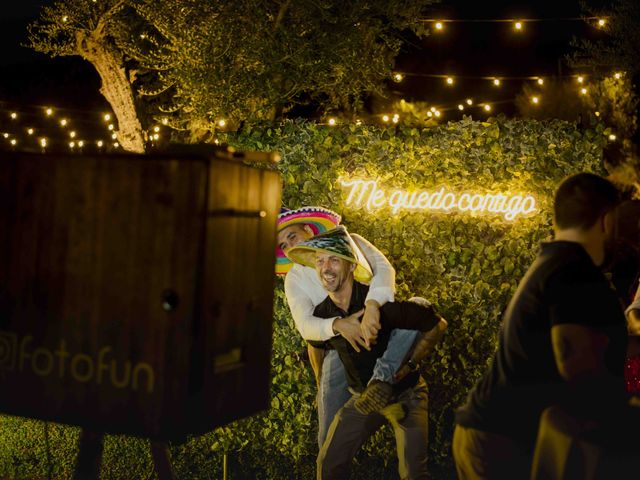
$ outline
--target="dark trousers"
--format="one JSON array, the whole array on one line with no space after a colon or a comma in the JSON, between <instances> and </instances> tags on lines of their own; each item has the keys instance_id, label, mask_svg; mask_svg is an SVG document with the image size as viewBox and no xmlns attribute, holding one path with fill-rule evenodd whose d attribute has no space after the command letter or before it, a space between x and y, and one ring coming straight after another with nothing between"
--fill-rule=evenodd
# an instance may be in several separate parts
<instances>
[{"instance_id":1,"label":"dark trousers","mask_svg":"<svg viewBox=\"0 0 640 480\"><path fill-rule=\"evenodd\" d=\"M361 414L354 407L355 396L350 399L338 413L331 424L327 437L317 459L317 480L347 479L351 463L356 453L366 439L370 436L388 420L394 429L399 463L399 471L401 479L422 480L428 478L427 467L428 425L428 393L426 383L421 378L417 385L399 395L396 401L383 409L382 413ZM407 414L398 422L398 413L402 409Z\"/></svg>"},{"instance_id":2,"label":"dark trousers","mask_svg":"<svg viewBox=\"0 0 640 480\"><path fill-rule=\"evenodd\" d=\"M508 480L529 479L531 459L530 452L526 451L514 441L505 436L456 425L454 432L452 449L459 480Z\"/></svg>"}]
</instances>

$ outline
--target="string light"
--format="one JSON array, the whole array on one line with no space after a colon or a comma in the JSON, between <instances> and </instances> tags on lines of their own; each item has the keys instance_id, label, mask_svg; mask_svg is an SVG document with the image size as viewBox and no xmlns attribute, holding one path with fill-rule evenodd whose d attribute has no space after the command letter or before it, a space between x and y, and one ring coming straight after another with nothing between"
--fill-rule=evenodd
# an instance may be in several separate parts
<instances>
[{"instance_id":1,"label":"string light","mask_svg":"<svg viewBox=\"0 0 640 480\"><path fill-rule=\"evenodd\" d=\"M43 148L47 146L47 139L43 137L43 138L40 139L40 144Z\"/></svg>"},{"instance_id":2,"label":"string light","mask_svg":"<svg viewBox=\"0 0 640 480\"><path fill-rule=\"evenodd\" d=\"M114 129L114 125L113 124L109 124L108 126L108 130L111 131Z\"/></svg>"},{"instance_id":3,"label":"string light","mask_svg":"<svg viewBox=\"0 0 640 480\"><path fill-rule=\"evenodd\" d=\"M389 116L385 114L385 115L382 116L383 123L384 122L388 122L389 120Z\"/></svg>"},{"instance_id":4,"label":"string light","mask_svg":"<svg viewBox=\"0 0 640 480\"><path fill-rule=\"evenodd\" d=\"M434 114L436 117L440 117L441 116L441 112L438 110L437 109L434 113Z\"/></svg>"},{"instance_id":5,"label":"string light","mask_svg":"<svg viewBox=\"0 0 640 480\"><path fill-rule=\"evenodd\" d=\"M601 29L602 28L606 25L606 19L602 18L598 19L598 25Z\"/></svg>"},{"instance_id":6,"label":"string light","mask_svg":"<svg viewBox=\"0 0 640 480\"><path fill-rule=\"evenodd\" d=\"M458 109L461 111L465 110L464 109L464 105L462 104L458 104Z\"/></svg>"},{"instance_id":7,"label":"string light","mask_svg":"<svg viewBox=\"0 0 640 480\"><path fill-rule=\"evenodd\" d=\"M523 27L523 25L521 21L518 21L514 23L514 29L517 31L521 31Z\"/></svg>"},{"instance_id":8,"label":"string light","mask_svg":"<svg viewBox=\"0 0 640 480\"><path fill-rule=\"evenodd\" d=\"M358 126L362 125L362 120L358 119L357 119L355 123L356 123L357 127Z\"/></svg>"},{"instance_id":9,"label":"string light","mask_svg":"<svg viewBox=\"0 0 640 480\"><path fill-rule=\"evenodd\" d=\"M218 122L218 124L220 127L224 127L226 125L226 121L224 119L220 119Z\"/></svg>"},{"instance_id":10,"label":"string light","mask_svg":"<svg viewBox=\"0 0 640 480\"><path fill-rule=\"evenodd\" d=\"M117 148L119 147L119 143L118 142L114 142L113 145L116 149Z\"/></svg>"},{"instance_id":11,"label":"string light","mask_svg":"<svg viewBox=\"0 0 640 480\"><path fill-rule=\"evenodd\" d=\"M155 131L153 132L157 132L156 133L160 131L160 127L156 126L155 126L153 130Z\"/></svg>"},{"instance_id":12,"label":"string light","mask_svg":"<svg viewBox=\"0 0 640 480\"><path fill-rule=\"evenodd\" d=\"M53 114L53 110L51 108L47 108L45 111L45 112L47 116L51 116Z\"/></svg>"},{"instance_id":13,"label":"string light","mask_svg":"<svg viewBox=\"0 0 640 480\"><path fill-rule=\"evenodd\" d=\"M537 81L537 82L539 85L543 85L544 84L544 80L542 78L538 78Z\"/></svg>"},{"instance_id":14,"label":"string light","mask_svg":"<svg viewBox=\"0 0 640 480\"><path fill-rule=\"evenodd\" d=\"M578 83L583 83L584 81L584 77L582 76L578 76L576 80L577 80Z\"/></svg>"},{"instance_id":15,"label":"string light","mask_svg":"<svg viewBox=\"0 0 640 480\"><path fill-rule=\"evenodd\" d=\"M433 115L434 114L430 111L429 112L428 110L427 115L430 119Z\"/></svg>"},{"instance_id":16,"label":"string light","mask_svg":"<svg viewBox=\"0 0 640 480\"><path fill-rule=\"evenodd\" d=\"M15 120L15 118L16 120L18 116L16 112L12 112L10 115L11 119Z\"/></svg>"},{"instance_id":17,"label":"string light","mask_svg":"<svg viewBox=\"0 0 640 480\"><path fill-rule=\"evenodd\" d=\"M111 115L109 114L105 114L103 118L104 118L104 121L108 121L107 122L111 120Z\"/></svg>"},{"instance_id":18,"label":"string light","mask_svg":"<svg viewBox=\"0 0 640 480\"><path fill-rule=\"evenodd\" d=\"M160 137L158 133L157 133L153 135L153 139L156 140L158 140Z\"/></svg>"},{"instance_id":19,"label":"string light","mask_svg":"<svg viewBox=\"0 0 640 480\"><path fill-rule=\"evenodd\" d=\"M600 112L599 111L595 111L595 116L598 117L600 116Z\"/></svg>"},{"instance_id":20,"label":"string light","mask_svg":"<svg viewBox=\"0 0 640 480\"><path fill-rule=\"evenodd\" d=\"M3 137L6 139L10 138L9 137L9 134L7 133L3 133Z\"/></svg>"},{"instance_id":21,"label":"string light","mask_svg":"<svg viewBox=\"0 0 640 480\"><path fill-rule=\"evenodd\" d=\"M446 82L449 85L453 85L454 81L455 80L451 77L447 77Z\"/></svg>"},{"instance_id":22,"label":"string light","mask_svg":"<svg viewBox=\"0 0 640 480\"><path fill-rule=\"evenodd\" d=\"M63 119L60 121L60 125L64 127L65 126L67 125L68 121L67 119Z\"/></svg>"},{"instance_id":23,"label":"string light","mask_svg":"<svg viewBox=\"0 0 640 480\"><path fill-rule=\"evenodd\" d=\"M539 97L535 96L531 97L531 99L532 103L537 105L539 102Z\"/></svg>"},{"instance_id":24,"label":"string light","mask_svg":"<svg viewBox=\"0 0 640 480\"><path fill-rule=\"evenodd\" d=\"M116 138L117 140L117 134L115 133L114 132L111 136L111 138L115 140Z\"/></svg>"},{"instance_id":25,"label":"string light","mask_svg":"<svg viewBox=\"0 0 640 480\"><path fill-rule=\"evenodd\" d=\"M403 75L399 73L396 73L393 78L396 83L400 83L403 79Z\"/></svg>"},{"instance_id":26,"label":"string light","mask_svg":"<svg viewBox=\"0 0 640 480\"><path fill-rule=\"evenodd\" d=\"M97 147L101 148L103 145L104 144L102 140L98 140L96 143Z\"/></svg>"},{"instance_id":27,"label":"string light","mask_svg":"<svg viewBox=\"0 0 640 480\"><path fill-rule=\"evenodd\" d=\"M78 145L81 149L84 145L84 141L80 140L79 142L78 140Z\"/></svg>"},{"instance_id":28,"label":"string light","mask_svg":"<svg viewBox=\"0 0 640 480\"><path fill-rule=\"evenodd\" d=\"M496 78L494 78L493 81L493 85L497 87L498 85L499 87L501 83L500 79Z\"/></svg>"},{"instance_id":29,"label":"string light","mask_svg":"<svg viewBox=\"0 0 640 480\"><path fill-rule=\"evenodd\" d=\"M491 111L491 105L487 104L485 104L483 108L484 108L484 110L488 112Z\"/></svg>"},{"instance_id":30,"label":"string light","mask_svg":"<svg viewBox=\"0 0 640 480\"><path fill-rule=\"evenodd\" d=\"M616 79L620 79L621 78L621 74L620 72L616 72L614 75L615 80Z\"/></svg>"},{"instance_id":31,"label":"string light","mask_svg":"<svg viewBox=\"0 0 640 480\"><path fill-rule=\"evenodd\" d=\"M580 92L582 95L586 95L587 94L587 90L586 88L582 88L580 91Z\"/></svg>"},{"instance_id":32,"label":"string light","mask_svg":"<svg viewBox=\"0 0 640 480\"><path fill-rule=\"evenodd\" d=\"M393 123L397 123L396 124L399 122L399 116L398 114L394 114L392 119Z\"/></svg>"},{"instance_id":33,"label":"string light","mask_svg":"<svg viewBox=\"0 0 640 480\"><path fill-rule=\"evenodd\" d=\"M34 129L32 128L28 128L27 131L28 135L32 135L34 133Z\"/></svg>"},{"instance_id":34,"label":"string light","mask_svg":"<svg viewBox=\"0 0 640 480\"><path fill-rule=\"evenodd\" d=\"M71 138L75 138L76 137L76 133L75 131L71 131L69 134Z\"/></svg>"},{"instance_id":35,"label":"string light","mask_svg":"<svg viewBox=\"0 0 640 480\"><path fill-rule=\"evenodd\" d=\"M610 141L615 141L617 137L616 136L615 134L610 134L608 137Z\"/></svg>"},{"instance_id":36,"label":"string light","mask_svg":"<svg viewBox=\"0 0 640 480\"><path fill-rule=\"evenodd\" d=\"M161 121L161 122L163 125L167 125L168 123L168 118L164 117L163 117Z\"/></svg>"},{"instance_id":37,"label":"string light","mask_svg":"<svg viewBox=\"0 0 640 480\"><path fill-rule=\"evenodd\" d=\"M69 147L73 149L75 146L75 142L71 141L70 143L69 141Z\"/></svg>"},{"instance_id":38,"label":"string light","mask_svg":"<svg viewBox=\"0 0 640 480\"><path fill-rule=\"evenodd\" d=\"M466 100L467 105L471 106L473 103L472 99L469 98L467 99Z\"/></svg>"},{"instance_id":39,"label":"string light","mask_svg":"<svg viewBox=\"0 0 640 480\"><path fill-rule=\"evenodd\" d=\"M336 119L332 117L332 118L329 119L328 122L330 126L335 126L336 124Z\"/></svg>"},{"instance_id":40,"label":"string light","mask_svg":"<svg viewBox=\"0 0 640 480\"><path fill-rule=\"evenodd\" d=\"M17 140L15 139L11 139L10 143L11 143L12 146L15 146L17 144Z\"/></svg>"},{"instance_id":41,"label":"string light","mask_svg":"<svg viewBox=\"0 0 640 480\"><path fill-rule=\"evenodd\" d=\"M435 23L435 29L439 31L443 30L443 23L440 21L439 21Z\"/></svg>"}]
</instances>

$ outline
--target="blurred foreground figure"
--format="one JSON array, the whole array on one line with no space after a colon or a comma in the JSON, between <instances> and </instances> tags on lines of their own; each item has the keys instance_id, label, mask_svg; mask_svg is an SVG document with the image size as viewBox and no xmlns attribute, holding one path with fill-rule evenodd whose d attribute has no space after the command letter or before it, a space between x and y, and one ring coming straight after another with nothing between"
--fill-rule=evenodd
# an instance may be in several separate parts
<instances>
[{"instance_id":1,"label":"blurred foreground figure","mask_svg":"<svg viewBox=\"0 0 640 480\"><path fill-rule=\"evenodd\" d=\"M603 263L613 227L612 213L618 202L618 191L609 181L597 175L582 173L566 178L558 188L554 201L554 240L542 244L537 257L522 280L506 311L501 328L498 347L490 368L471 391L465 404L457 412L453 443L453 452L459 479L528 479L540 415L548 406L564 403L591 411L603 411L623 400L625 393L623 374L627 343L627 330L624 314L616 294L598 267Z\"/></svg>"}]
</instances>

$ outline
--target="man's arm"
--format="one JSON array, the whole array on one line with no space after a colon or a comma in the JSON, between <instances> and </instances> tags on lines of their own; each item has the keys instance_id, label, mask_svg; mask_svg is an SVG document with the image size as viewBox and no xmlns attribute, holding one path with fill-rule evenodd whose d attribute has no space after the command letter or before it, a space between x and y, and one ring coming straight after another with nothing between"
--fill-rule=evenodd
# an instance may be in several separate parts
<instances>
[{"instance_id":1,"label":"man's arm","mask_svg":"<svg viewBox=\"0 0 640 480\"><path fill-rule=\"evenodd\" d=\"M448 325L445 319L441 317L439 321L430 331L421 333L416 340L408 360L398 371L394 378L395 382L399 381L412 371L417 370L422 362L431 355L436 346L441 340Z\"/></svg>"},{"instance_id":2,"label":"man's arm","mask_svg":"<svg viewBox=\"0 0 640 480\"><path fill-rule=\"evenodd\" d=\"M577 324L561 324L552 326L551 333L552 345L557 368L561 376L567 381L573 383L581 382L586 380L599 378L606 374L606 369L604 363L604 354L609 341L608 337L592 328Z\"/></svg>"},{"instance_id":3,"label":"man's arm","mask_svg":"<svg viewBox=\"0 0 640 480\"><path fill-rule=\"evenodd\" d=\"M393 267L386 257L372 244L362 237L356 234L351 234L352 238L367 260L371 267L374 275L371 281L370 287L365 302L365 312L361 324L362 332L366 342L366 346L369 347L371 342L375 339L380 328L380 313L379 308L387 302L393 302L395 291L395 271Z\"/></svg>"}]
</instances>

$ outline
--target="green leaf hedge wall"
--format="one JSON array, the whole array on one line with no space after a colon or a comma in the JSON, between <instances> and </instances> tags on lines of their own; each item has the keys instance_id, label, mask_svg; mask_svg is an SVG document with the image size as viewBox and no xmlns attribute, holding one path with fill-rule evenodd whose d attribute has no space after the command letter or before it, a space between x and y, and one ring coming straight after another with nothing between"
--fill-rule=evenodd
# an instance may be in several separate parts
<instances>
[{"instance_id":1,"label":"green leaf hedge wall","mask_svg":"<svg viewBox=\"0 0 640 480\"><path fill-rule=\"evenodd\" d=\"M466 119L425 129L346 125L330 126L291 121L278 126L251 126L225 140L239 149L280 151L282 159L277 168L283 176L283 204L290 208L318 204L339 211L348 230L366 237L385 253L397 270L397 299L420 295L432 301L450 324L445 337L422 369L430 388L430 461L436 478L447 478L453 473L450 451L454 412L485 368L494 350L502 311L534 256L539 242L551 237L551 196L560 179L583 170L601 173L604 136L600 130L579 131L573 124L561 121L512 120L500 118L482 122ZM229 452L231 478L314 478L316 438L315 387L302 340L292 324L279 279L274 310L271 410L236 422L171 449L178 474L185 478L220 478L222 452ZM394 215L388 207L373 211L344 205L347 191L339 185L338 178L374 178L387 189L428 190L443 186L455 192L528 192L536 197L538 212L509 222L500 216L401 210ZM47 461L42 422L0 416L0 477L30 478L45 474L51 462L57 478L65 478L74 463L76 430L51 425L49 443L60 442ZM152 469L147 448L140 440L109 436L102 478L146 478ZM354 478L397 478L394 441L389 428L382 429L365 446L354 464Z\"/></svg>"}]
</instances>

